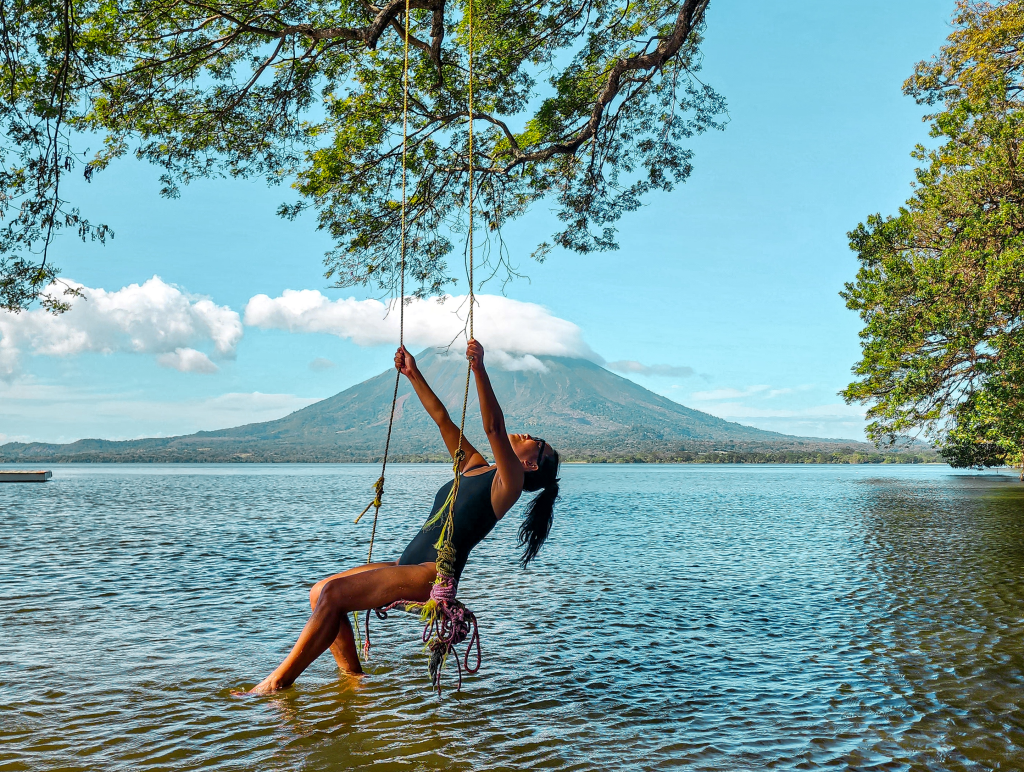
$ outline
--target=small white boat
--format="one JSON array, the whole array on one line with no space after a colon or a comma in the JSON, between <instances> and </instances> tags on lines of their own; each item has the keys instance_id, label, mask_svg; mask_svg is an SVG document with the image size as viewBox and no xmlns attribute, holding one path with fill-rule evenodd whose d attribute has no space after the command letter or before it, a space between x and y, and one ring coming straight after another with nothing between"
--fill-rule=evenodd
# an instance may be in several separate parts
<instances>
[{"instance_id":1,"label":"small white boat","mask_svg":"<svg viewBox=\"0 0 1024 772\"><path fill-rule=\"evenodd\" d=\"M0 483L9 482L45 482L52 477L52 471L32 471L10 470L0 470Z\"/></svg>"}]
</instances>

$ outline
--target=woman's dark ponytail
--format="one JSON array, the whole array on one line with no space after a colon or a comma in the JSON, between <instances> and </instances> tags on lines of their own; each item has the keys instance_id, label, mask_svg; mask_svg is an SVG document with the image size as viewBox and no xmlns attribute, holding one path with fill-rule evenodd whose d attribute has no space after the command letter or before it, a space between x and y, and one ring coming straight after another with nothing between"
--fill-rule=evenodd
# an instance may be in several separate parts
<instances>
[{"instance_id":1,"label":"woman's dark ponytail","mask_svg":"<svg viewBox=\"0 0 1024 772\"><path fill-rule=\"evenodd\" d=\"M524 548L519 562L524 569L538 553L551 529L553 517L553 506L559 494L559 483L558 476L559 456L552 448L551 454L545 457L538 470L526 472L524 480L524 491L541 491L527 506L524 519L518 531L518 545Z\"/></svg>"}]
</instances>

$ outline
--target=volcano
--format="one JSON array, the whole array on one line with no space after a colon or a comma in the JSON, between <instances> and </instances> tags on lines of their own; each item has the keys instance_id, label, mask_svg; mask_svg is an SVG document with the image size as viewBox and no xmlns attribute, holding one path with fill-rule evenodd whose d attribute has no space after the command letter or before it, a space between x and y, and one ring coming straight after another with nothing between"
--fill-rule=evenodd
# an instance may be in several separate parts
<instances>
[{"instance_id":1,"label":"volcano","mask_svg":"<svg viewBox=\"0 0 1024 772\"><path fill-rule=\"evenodd\" d=\"M543 356L524 360L530 369L506 370L488 367L492 383L505 415L508 429L542 436L566 457L581 460L628 460L646 457L671 458L681 453L833 450L839 447L870 447L851 441L795 437L738 424L683 406L585 359ZM7 461L229 462L234 461L324 462L377 461L383 452L395 375L392 369L278 420L175 437L117 441L86 439L67 444L9 443L0 447L0 459ZM420 404L407 380L400 381L391 450L395 461L445 460L447 455L435 425ZM457 421L461 410L466 364L464 359L428 349L417 357L422 372ZM475 388L471 386L465 433L483 451L487 446L481 427Z\"/></svg>"}]
</instances>

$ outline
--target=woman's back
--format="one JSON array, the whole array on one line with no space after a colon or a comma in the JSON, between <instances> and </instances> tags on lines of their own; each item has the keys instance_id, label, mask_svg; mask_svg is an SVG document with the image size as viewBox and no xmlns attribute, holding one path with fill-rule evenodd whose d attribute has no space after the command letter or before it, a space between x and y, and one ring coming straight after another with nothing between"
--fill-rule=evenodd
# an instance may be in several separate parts
<instances>
[{"instance_id":1,"label":"woman's back","mask_svg":"<svg viewBox=\"0 0 1024 772\"><path fill-rule=\"evenodd\" d=\"M455 580L460 577L472 548L490 533L497 521L491 501L491 490L496 469L491 469L476 475L462 475L453 512L453 545L455 552ZM436 544L439 539L444 517L443 513L436 521L422 527L406 548L399 560L399 565L405 565L434 562L437 556ZM428 522L437 516L449 495L454 481L450 481L437 492Z\"/></svg>"}]
</instances>

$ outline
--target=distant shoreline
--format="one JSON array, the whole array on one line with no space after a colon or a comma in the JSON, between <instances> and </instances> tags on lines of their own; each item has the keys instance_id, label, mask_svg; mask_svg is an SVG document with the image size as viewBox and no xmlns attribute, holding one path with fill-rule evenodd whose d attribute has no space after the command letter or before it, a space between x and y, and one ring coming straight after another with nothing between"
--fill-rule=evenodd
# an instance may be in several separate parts
<instances>
[{"instance_id":1,"label":"distant shoreline","mask_svg":"<svg viewBox=\"0 0 1024 772\"><path fill-rule=\"evenodd\" d=\"M936 453L873 454L863 453L760 453L712 452L696 454L658 456L651 454L611 456L579 456L566 454L562 463L577 465L625 465L646 464L669 465L887 465L947 465ZM381 458L262 458L251 456L246 458L176 457L171 458L147 457L111 457L104 454L82 454L82 456L36 455L13 457L0 456L0 465L93 464L153 464L212 465L221 464L240 465L352 464L377 465L381 463ZM431 456L402 456L389 458L389 463L414 464L450 464L450 458Z\"/></svg>"}]
</instances>

